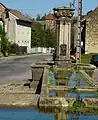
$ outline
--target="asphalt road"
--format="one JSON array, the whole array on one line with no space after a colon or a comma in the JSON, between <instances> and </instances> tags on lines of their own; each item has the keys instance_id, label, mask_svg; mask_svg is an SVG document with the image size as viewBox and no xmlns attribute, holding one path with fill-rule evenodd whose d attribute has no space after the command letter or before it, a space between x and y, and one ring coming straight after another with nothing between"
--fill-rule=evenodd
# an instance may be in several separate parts
<instances>
[{"instance_id":1,"label":"asphalt road","mask_svg":"<svg viewBox=\"0 0 98 120\"><path fill-rule=\"evenodd\" d=\"M41 55L35 55L23 57L18 57L13 59L3 60L0 61L0 83L4 82L2 83L4 83L8 81L15 81L24 80L31 79L31 72L30 68L31 70L30 66L33 62L34 63L41 61L46 60L50 58L50 55L43 54Z\"/></svg>"}]
</instances>

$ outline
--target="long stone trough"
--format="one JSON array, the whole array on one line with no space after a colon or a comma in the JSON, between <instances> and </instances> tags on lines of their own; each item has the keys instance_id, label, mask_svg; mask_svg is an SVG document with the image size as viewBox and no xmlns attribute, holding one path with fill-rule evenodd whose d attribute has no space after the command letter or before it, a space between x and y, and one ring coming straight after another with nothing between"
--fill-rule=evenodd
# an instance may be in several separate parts
<instances>
[{"instance_id":1,"label":"long stone trough","mask_svg":"<svg viewBox=\"0 0 98 120\"><path fill-rule=\"evenodd\" d=\"M9 83L4 85L0 85L0 107L25 107L25 108L29 107L33 108L32 107L68 107L74 106L72 105L76 102L76 98L72 97L60 96L52 96L52 98L49 94L49 93L51 90L54 91L63 91L63 93L64 93L68 92L71 88L65 85L56 85L54 86L49 84L49 71L50 66L51 66L55 67L53 62L54 61L50 62L45 61L45 62L38 63L34 65L31 65L32 79L21 83ZM94 105L92 104L90 104L90 102L94 103L96 106L97 108L98 104L98 99L97 98L91 99L93 98L87 98L83 99L84 104L85 102L86 107L94 107ZM93 86L95 85L92 86L87 88L77 88L78 91L86 92L84 91L93 92L98 92L97 86ZM85 79L89 79L92 83L92 79L89 75L89 78L87 73L88 71L87 67L84 66L81 67L81 70L83 70L83 67L84 67L86 71L83 71L81 72L82 74L85 73ZM69 75L69 71L66 75L66 73L63 74L65 75L60 78L59 74L57 78L58 84L63 78L63 82L67 80L68 79L67 75ZM63 72L61 71L60 72L61 75L64 75L61 73L63 73L65 69L67 70L67 68L57 68L59 69L57 70L63 70ZM92 67L91 71L95 70L94 69L94 67ZM69 70L70 72L70 69ZM90 72L90 69L89 70Z\"/></svg>"},{"instance_id":2,"label":"long stone trough","mask_svg":"<svg viewBox=\"0 0 98 120\"><path fill-rule=\"evenodd\" d=\"M37 65L39 64L35 65L37 68L40 67L38 68L42 67L43 69L43 73L42 82L40 95L39 100L39 107L69 107L73 106L73 105L76 100L76 98L70 98L57 96L51 97L49 95L49 90L53 90L58 91L58 90L65 91L65 92L69 90L70 88L67 86L52 86L48 84L49 76L49 69L50 65L42 63L41 64ZM93 85L93 86L86 88L77 88L78 91L83 92L87 92L85 91L90 92L97 92L97 90L96 86ZM85 102L85 99L83 99L84 102L87 108L88 107L90 106L87 104L87 101ZM87 75L88 75L87 72L85 72L82 70L84 69L80 67L83 72L81 73L85 73ZM89 77L87 76L86 80L87 79L91 78L89 79L92 80L92 79L89 75ZM86 71L88 70L86 67L83 67L86 68ZM96 99L93 100L97 101L97 97ZM93 98L88 98L89 100ZM93 105L92 107L94 107ZM94 70L94 67L93 68ZM90 68L89 70L90 71ZM84 76L85 78L85 75Z\"/></svg>"}]
</instances>

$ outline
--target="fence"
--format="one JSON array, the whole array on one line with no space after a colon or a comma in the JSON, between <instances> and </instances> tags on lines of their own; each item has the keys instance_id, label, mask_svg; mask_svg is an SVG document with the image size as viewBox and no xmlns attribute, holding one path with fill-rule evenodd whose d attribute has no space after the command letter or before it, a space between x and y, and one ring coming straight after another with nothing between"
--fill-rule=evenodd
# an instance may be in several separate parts
<instances>
[{"instance_id":1,"label":"fence","mask_svg":"<svg viewBox=\"0 0 98 120\"><path fill-rule=\"evenodd\" d=\"M33 48L27 48L27 53L52 53L50 52L54 49L50 47L51 48L40 47L37 47Z\"/></svg>"}]
</instances>

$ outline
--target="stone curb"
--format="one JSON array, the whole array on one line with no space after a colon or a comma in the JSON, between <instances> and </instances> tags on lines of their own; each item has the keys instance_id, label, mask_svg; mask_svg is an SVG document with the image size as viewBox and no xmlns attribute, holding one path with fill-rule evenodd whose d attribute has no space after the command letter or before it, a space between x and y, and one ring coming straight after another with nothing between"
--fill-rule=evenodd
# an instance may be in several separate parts
<instances>
[{"instance_id":1,"label":"stone curb","mask_svg":"<svg viewBox=\"0 0 98 120\"><path fill-rule=\"evenodd\" d=\"M20 58L24 58L30 56L41 55L45 55L43 54L32 54L28 55L20 56L15 56L3 57L0 58L0 61L5 60L15 59Z\"/></svg>"}]
</instances>

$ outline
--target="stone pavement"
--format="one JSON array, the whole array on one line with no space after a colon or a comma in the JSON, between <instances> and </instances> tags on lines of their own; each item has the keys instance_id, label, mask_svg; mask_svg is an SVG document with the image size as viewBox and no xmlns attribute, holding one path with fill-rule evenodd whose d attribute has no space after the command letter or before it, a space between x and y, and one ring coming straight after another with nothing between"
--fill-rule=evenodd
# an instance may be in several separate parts
<instances>
[{"instance_id":1,"label":"stone pavement","mask_svg":"<svg viewBox=\"0 0 98 120\"><path fill-rule=\"evenodd\" d=\"M32 75L31 74L31 66L32 62L34 64L38 62L40 62L44 60L47 60L51 58L51 56L46 54L32 54L34 55L26 56L17 56L16 58L12 58L8 59L0 60L0 83L9 81L13 81L13 80L15 81L20 80L18 81L24 80L31 79Z\"/></svg>"}]
</instances>

